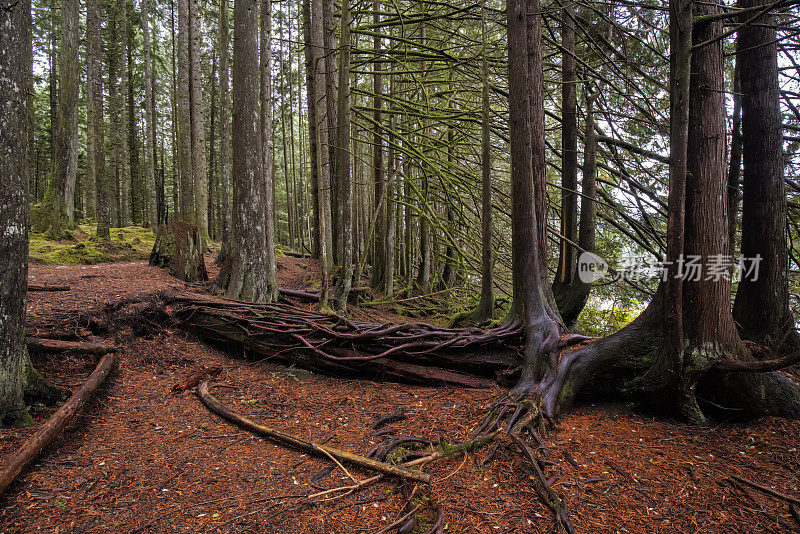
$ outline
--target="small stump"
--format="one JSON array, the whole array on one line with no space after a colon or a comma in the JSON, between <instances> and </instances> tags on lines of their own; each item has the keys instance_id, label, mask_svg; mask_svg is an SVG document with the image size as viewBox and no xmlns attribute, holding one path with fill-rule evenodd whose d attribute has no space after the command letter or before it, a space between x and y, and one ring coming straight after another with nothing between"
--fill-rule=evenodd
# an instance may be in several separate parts
<instances>
[{"instance_id":1,"label":"small stump","mask_svg":"<svg viewBox=\"0 0 800 534\"><path fill-rule=\"evenodd\" d=\"M209 280L203 256L204 246L201 234L196 224L183 221L175 221L171 223L160 225L157 232L154 246L149 259L149 264L167 269L172 275L183 281L192 282Z\"/></svg>"}]
</instances>

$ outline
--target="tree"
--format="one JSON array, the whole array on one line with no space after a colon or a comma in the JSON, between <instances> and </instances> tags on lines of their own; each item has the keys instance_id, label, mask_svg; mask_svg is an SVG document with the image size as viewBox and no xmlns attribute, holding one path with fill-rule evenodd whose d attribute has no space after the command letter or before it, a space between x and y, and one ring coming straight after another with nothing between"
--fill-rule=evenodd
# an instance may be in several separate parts
<instances>
[{"instance_id":1,"label":"tree","mask_svg":"<svg viewBox=\"0 0 800 534\"><path fill-rule=\"evenodd\" d=\"M336 182L338 189L337 197L339 214L337 229L339 233L337 242L340 250L340 271L334 295L336 307L341 313L345 312L353 278L353 255L352 196L350 153L350 33L351 18L348 0L342 0L341 9L341 24L339 62L339 82L337 102L337 126L336 147L337 155L335 160L337 165Z\"/></svg>"},{"instance_id":2,"label":"tree","mask_svg":"<svg viewBox=\"0 0 800 534\"><path fill-rule=\"evenodd\" d=\"M87 180L94 185L96 199L94 203L98 237L109 240L111 223L109 209L110 196L109 181L105 166L105 125L103 109L102 70L102 35L99 0L88 0L86 29L87 41L87 91ZM90 211L89 216L93 215Z\"/></svg>"},{"instance_id":3,"label":"tree","mask_svg":"<svg viewBox=\"0 0 800 534\"><path fill-rule=\"evenodd\" d=\"M736 62L741 84L741 153L743 165L742 180L742 244L741 253L750 268L758 261L758 276L744 276L739 284L732 315L740 327L743 337L769 347L777 353L786 354L800 348L800 338L795 329L795 320L789 308L787 230L787 200L785 192L782 117L781 113L775 14L768 14L756 23L747 24L738 31ZM740 3L741 8L768 7L762 0L745 0Z\"/></svg>"},{"instance_id":4,"label":"tree","mask_svg":"<svg viewBox=\"0 0 800 534\"><path fill-rule=\"evenodd\" d=\"M200 28L198 0L188 0L189 34L188 44L189 50L188 54L190 75L190 102L191 132L190 136L191 148L191 165L195 196L194 200L196 221L204 239L208 238L208 180L205 153L206 147L205 143L204 108L202 93L202 77L200 59L200 54L202 39Z\"/></svg>"},{"instance_id":5,"label":"tree","mask_svg":"<svg viewBox=\"0 0 800 534\"><path fill-rule=\"evenodd\" d=\"M30 0L22 0L0 9L0 27L5 28L0 34L0 181L4 185L0 190L0 237L0 346L0 425L26 423L32 423L24 401L51 396L54 392L33 368L27 353L25 329L26 302L28 275L28 200L27 196L32 149L29 145L30 101L27 94L32 73L31 24Z\"/></svg>"},{"instance_id":6,"label":"tree","mask_svg":"<svg viewBox=\"0 0 800 534\"><path fill-rule=\"evenodd\" d=\"M61 39L58 60L59 79L60 83L58 105L58 125L54 159L54 168L52 198L52 222L47 234L57 239L69 235L67 229L74 225L74 200L77 168L78 134L77 126L78 112L78 85L79 81L78 60L79 5L77 0L62 1L61 12Z\"/></svg>"},{"instance_id":7,"label":"tree","mask_svg":"<svg viewBox=\"0 0 800 534\"><path fill-rule=\"evenodd\" d=\"M158 223L156 194L157 186L154 169L156 160L155 147L155 125L153 117L153 85L151 65L151 49L149 23L149 0L141 0L141 10L143 41L144 69L144 77L143 82L145 93L145 148L144 152L145 168L145 183L147 195L147 215L146 219L153 228L157 227Z\"/></svg>"},{"instance_id":8,"label":"tree","mask_svg":"<svg viewBox=\"0 0 800 534\"><path fill-rule=\"evenodd\" d=\"M267 273L269 269L265 245L267 241L263 205L265 200L264 175L260 123L253 118L259 115L259 91L260 83L259 52L259 0L234 0L233 90L233 229L230 265L224 281L227 297L255 302L268 301L274 298L274 290L268 286Z\"/></svg>"},{"instance_id":9,"label":"tree","mask_svg":"<svg viewBox=\"0 0 800 534\"><path fill-rule=\"evenodd\" d=\"M229 65L230 45L229 28L230 24L229 9L229 0L221 0L220 5L218 54L219 58L220 91L219 98L220 104L219 133L220 147L219 152L220 184L222 204L221 250L217 260L223 264L228 255L231 236L231 203L230 199L231 183L230 160L230 106L229 83Z\"/></svg>"},{"instance_id":10,"label":"tree","mask_svg":"<svg viewBox=\"0 0 800 534\"><path fill-rule=\"evenodd\" d=\"M195 197L195 185L193 176L192 133L192 123L191 116L192 112L190 78L191 73L189 48L190 36L189 4L190 0L178 0L178 28L177 51L178 82L177 91L178 95L177 110L178 149L180 184L180 218L187 221L194 221L196 212Z\"/></svg>"},{"instance_id":11,"label":"tree","mask_svg":"<svg viewBox=\"0 0 800 534\"><path fill-rule=\"evenodd\" d=\"M131 225L131 172L130 155L133 143L129 143L130 131L130 119L132 111L129 101L129 72L128 49L127 0L119 0L120 25L119 32L120 53L119 57L120 73L119 93L120 105L120 129L118 133L118 144L117 165L119 180L119 202L120 226L126 227Z\"/></svg>"},{"instance_id":12,"label":"tree","mask_svg":"<svg viewBox=\"0 0 800 534\"><path fill-rule=\"evenodd\" d=\"M264 275L266 286L266 293L265 300L271 302L277 299L278 293L276 274L276 261L274 237L275 231L275 195L273 155L273 109L271 63L271 35L272 13L271 0L262 0L260 7L260 56L259 60L260 74L260 133L261 137L260 152L262 160L264 193L262 206L264 225L264 246L266 257L266 271Z\"/></svg>"}]
</instances>

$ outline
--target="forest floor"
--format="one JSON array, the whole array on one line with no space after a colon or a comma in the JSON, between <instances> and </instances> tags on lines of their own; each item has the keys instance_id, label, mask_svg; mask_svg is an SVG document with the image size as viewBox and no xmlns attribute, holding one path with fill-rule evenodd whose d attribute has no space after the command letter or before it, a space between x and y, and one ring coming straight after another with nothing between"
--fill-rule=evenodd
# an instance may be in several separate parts
<instances>
[{"instance_id":1,"label":"forest floor","mask_svg":"<svg viewBox=\"0 0 800 534\"><path fill-rule=\"evenodd\" d=\"M349 483L340 469L316 479L329 462L274 445L225 422L207 410L191 392L173 394L170 387L202 365L224 368L214 393L225 405L266 425L309 439L365 454L378 441L371 427L375 420L404 408L409 419L392 424L401 434L453 442L467 438L501 388L482 390L424 387L332 378L263 361L253 361L209 347L180 331L167 330L145 339L122 327L112 338L120 348L118 368L74 423L23 473L0 501L0 532L157 532L376 533L397 519L405 501L395 482L384 482L329 503L307 505L302 497L316 491ZM565 496L577 532L788 532L798 528L785 502L729 480L736 475L800 498L800 422L768 418L744 423L723 422L707 428L693 428L668 419L637 413L619 405L582 405L559 419L558 430L547 435L554 464L546 471L555 477L554 488ZM426 470L434 476L429 498L445 510L448 533L550 532L553 514L538 499L522 459L504 447L488 447L431 464ZM70 285L70 292L29 294L29 334L61 332L87 337L86 320L106 302L184 286L157 268L136 262L78 266L31 266L31 283ZM75 354L35 358L35 364L54 382L73 389L94 369L95 358ZM284 287L307 288L318 275L308 259L282 258L278 276ZM0 465L36 428L0 429ZM399 320L387 310L354 309L354 315L384 321ZM40 408L33 413L38 424L45 420L55 408ZM364 479L372 474L353 469L353 475Z\"/></svg>"}]
</instances>

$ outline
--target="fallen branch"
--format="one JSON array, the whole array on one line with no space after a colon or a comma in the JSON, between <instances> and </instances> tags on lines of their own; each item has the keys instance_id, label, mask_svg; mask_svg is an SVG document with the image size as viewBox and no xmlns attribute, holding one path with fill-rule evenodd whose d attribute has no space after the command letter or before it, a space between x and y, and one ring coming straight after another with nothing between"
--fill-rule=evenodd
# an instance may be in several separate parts
<instances>
[{"instance_id":1,"label":"fallen branch","mask_svg":"<svg viewBox=\"0 0 800 534\"><path fill-rule=\"evenodd\" d=\"M790 503L800 505L800 498L793 497L782 493L744 478L732 474L730 478L736 481L747 485L778 498L782 499Z\"/></svg>"},{"instance_id":2,"label":"fallen branch","mask_svg":"<svg viewBox=\"0 0 800 534\"><path fill-rule=\"evenodd\" d=\"M431 475L417 471L413 471L386 463L377 461L336 448L310 442L282 432L258 424L246 417L236 413L226 407L210 394L208 387L208 383L204 381L197 387L197 393L202 402L212 411L221 417L247 430L270 439L281 444L286 445L323 458L330 456L347 463L388 475L428 484L431 480Z\"/></svg>"},{"instance_id":3,"label":"fallen branch","mask_svg":"<svg viewBox=\"0 0 800 534\"><path fill-rule=\"evenodd\" d=\"M73 394L65 404L30 438L23 445L10 459L0 474L0 495L2 495L23 469L36 459L41 452L72 420L78 411L98 388L108 375L115 361L114 353L108 353L101 359L96 368L79 390Z\"/></svg>"},{"instance_id":4,"label":"fallen branch","mask_svg":"<svg viewBox=\"0 0 800 534\"><path fill-rule=\"evenodd\" d=\"M67 351L74 351L99 355L116 352L118 348L112 344L106 343L75 341L69 341L31 337L27 337L27 346L29 350L50 353L55 353Z\"/></svg>"},{"instance_id":5,"label":"fallen branch","mask_svg":"<svg viewBox=\"0 0 800 534\"><path fill-rule=\"evenodd\" d=\"M794 504L790 504L789 507L791 513L798 526L800 526L800 510Z\"/></svg>"},{"instance_id":6,"label":"fallen branch","mask_svg":"<svg viewBox=\"0 0 800 534\"><path fill-rule=\"evenodd\" d=\"M27 287L28 292L54 292L69 291L71 286L61 285L46 285L32 284L28 284Z\"/></svg>"}]
</instances>

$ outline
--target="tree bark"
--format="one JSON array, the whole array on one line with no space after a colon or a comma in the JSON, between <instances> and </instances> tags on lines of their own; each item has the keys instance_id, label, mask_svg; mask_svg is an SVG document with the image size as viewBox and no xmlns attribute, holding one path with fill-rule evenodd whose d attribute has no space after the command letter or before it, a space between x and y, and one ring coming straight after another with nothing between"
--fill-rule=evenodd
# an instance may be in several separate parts
<instances>
[{"instance_id":1,"label":"tree bark","mask_svg":"<svg viewBox=\"0 0 800 534\"><path fill-rule=\"evenodd\" d=\"M155 176L155 135L153 111L153 102L154 96L151 66L151 49L149 23L149 0L141 0L141 12L143 39L144 71L144 77L143 81L145 92L145 149L144 154L147 201L147 221L152 228L156 228L158 223L156 193L157 187Z\"/></svg>"},{"instance_id":2,"label":"tree bark","mask_svg":"<svg viewBox=\"0 0 800 534\"><path fill-rule=\"evenodd\" d=\"M127 0L119 0L120 20L119 34L120 44L120 85L119 89L120 107L120 130L118 134L119 143L117 156L118 160L119 181L120 187L120 226L126 227L131 225L131 170L129 149L130 121L131 111L126 103L129 96L128 41L127 12Z\"/></svg>"},{"instance_id":3,"label":"tree bark","mask_svg":"<svg viewBox=\"0 0 800 534\"><path fill-rule=\"evenodd\" d=\"M222 203L221 209L222 213L220 262L223 264L229 253L231 238L231 202L230 197L231 189L230 154L230 106L229 83L229 63L230 45L229 28L230 22L228 0L220 0L219 38L219 51L220 101L219 136L220 140L219 157L221 199Z\"/></svg>"},{"instance_id":4,"label":"tree bark","mask_svg":"<svg viewBox=\"0 0 800 534\"><path fill-rule=\"evenodd\" d=\"M784 181L783 137L778 68L775 15L768 14L754 23L746 25L739 30L736 62L740 72L741 92L742 162L742 255L748 265L757 257L761 258L757 276L744 276L740 281L733 308L734 318L739 325L743 337L767 346L781 354L792 352L800 345L800 339L794 329L795 321L789 308L788 285L787 202ZM769 5L761 0L743 0L740 5L745 8Z\"/></svg>"},{"instance_id":5,"label":"tree bark","mask_svg":"<svg viewBox=\"0 0 800 534\"><path fill-rule=\"evenodd\" d=\"M192 112L190 79L191 73L189 47L190 35L189 4L190 0L178 0L178 37L177 48L178 86L177 91L178 95L177 118L180 185L180 218L187 221L192 221L196 220L193 168L192 143Z\"/></svg>"},{"instance_id":6,"label":"tree bark","mask_svg":"<svg viewBox=\"0 0 800 534\"><path fill-rule=\"evenodd\" d=\"M198 10L198 0L188 0L189 30L189 67L190 71L189 90L191 126L191 165L194 184L196 221L204 239L208 239L208 180L205 153L206 149L205 140L204 111L200 57L202 42Z\"/></svg>"},{"instance_id":7,"label":"tree bark","mask_svg":"<svg viewBox=\"0 0 800 534\"><path fill-rule=\"evenodd\" d=\"M338 239L341 255L339 276L334 296L336 307L341 313L345 313L353 277L353 237L352 214L352 194L350 152L350 50L351 45L350 28L351 20L349 0L341 0L341 24L339 60L339 83L337 103L337 162L336 182L339 189L338 202L339 214L338 225L340 234Z\"/></svg>"},{"instance_id":8,"label":"tree bark","mask_svg":"<svg viewBox=\"0 0 800 534\"><path fill-rule=\"evenodd\" d=\"M58 58L59 89L58 110L58 125L55 152L53 163L55 168L53 188L52 211L52 222L48 234L58 240L68 234L68 229L74 225L74 201L77 167L79 70L78 61L79 35L79 3L75 0L63 0L61 7L61 37Z\"/></svg>"},{"instance_id":9,"label":"tree bark","mask_svg":"<svg viewBox=\"0 0 800 534\"><path fill-rule=\"evenodd\" d=\"M387 198L386 183L383 159L383 144L381 124L382 118L381 108L383 104L382 98L383 86L381 71L381 37L376 34L373 38L373 50L376 58L373 64L373 100L372 105L374 109L373 116L373 158L374 210L376 214L376 222L373 239L371 244L374 252L373 261L373 269L371 279L371 286L377 289L385 286L386 254L385 239L389 222L387 206ZM380 25L380 0L373 0L373 25Z\"/></svg>"},{"instance_id":10,"label":"tree bark","mask_svg":"<svg viewBox=\"0 0 800 534\"><path fill-rule=\"evenodd\" d=\"M260 123L258 119L260 111L259 100L260 75L259 62L259 0L234 0L233 90L233 188L234 192L233 217L233 239L227 279L221 280L228 298L257 302L275 299L267 283L266 274L268 270L263 205L265 201L264 174Z\"/></svg>"},{"instance_id":11,"label":"tree bark","mask_svg":"<svg viewBox=\"0 0 800 534\"><path fill-rule=\"evenodd\" d=\"M275 197L274 174L273 141L273 99L271 65L271 31L272 11L271 0L262 0L260 5L261 9L260 22L260 116L261 154L263 165L264 204L262 205L264 222L264 245L266 257L266 270L264 274L267 288L266 301L272 302L278 298L276 271L275 238Z\"/></svg>"},{"instance_id":12,"label":"tree bark","mask_svg":"<svg viewBox=\"0 0 800 534\"><path fill-rule=\"evenodd\" d=\"M99 0L87 0L87 120L87 171L89 183L94 182L95 202L95 214L87 213L90 217L95 215L97 223L97 235L102 239L110 239L109 186L109 179L106 173L105 164L105 124L103 110L102 71L102 35Z\"/></svg>"},{"instance_id":13,"label":"tree bark","mask_svg":"<svg viewBox=\"0 0 800 534\"><path fill-rule=\"evenodd\" d=\"M30 33L31 29L30 0L22 0L0 10L0 75L0 180L4 184L0 191L0 236L0 350L0 425L22 423L30 420L24 401L26 367L30 366L25 343L25 321L28 272L28 209L27 189L30 169L28 155L29 101L26 94L32 70Z\"/></svg>"},{"instance_id":14,"label":"tree bark","mask_svg":"<svg viewBox=\"0 0 800 534\"><path fill-rule=\"evenodd\" d=\"M564 3L561 10L562 77L561 98L562 115L561 128L562 172L561 185L561 235L558 264L553 285L553 289L560 313L567 324L573 322L566 316L564 306L561 302L561 293L566 292L572 283L577 263L577 251L567 240L573 243L577 242L578 226L577 186L578 164L577 144L578 138L577 109L577 89L575 51L575 13L574 2Z\"/></svg>"}]
</instances>

